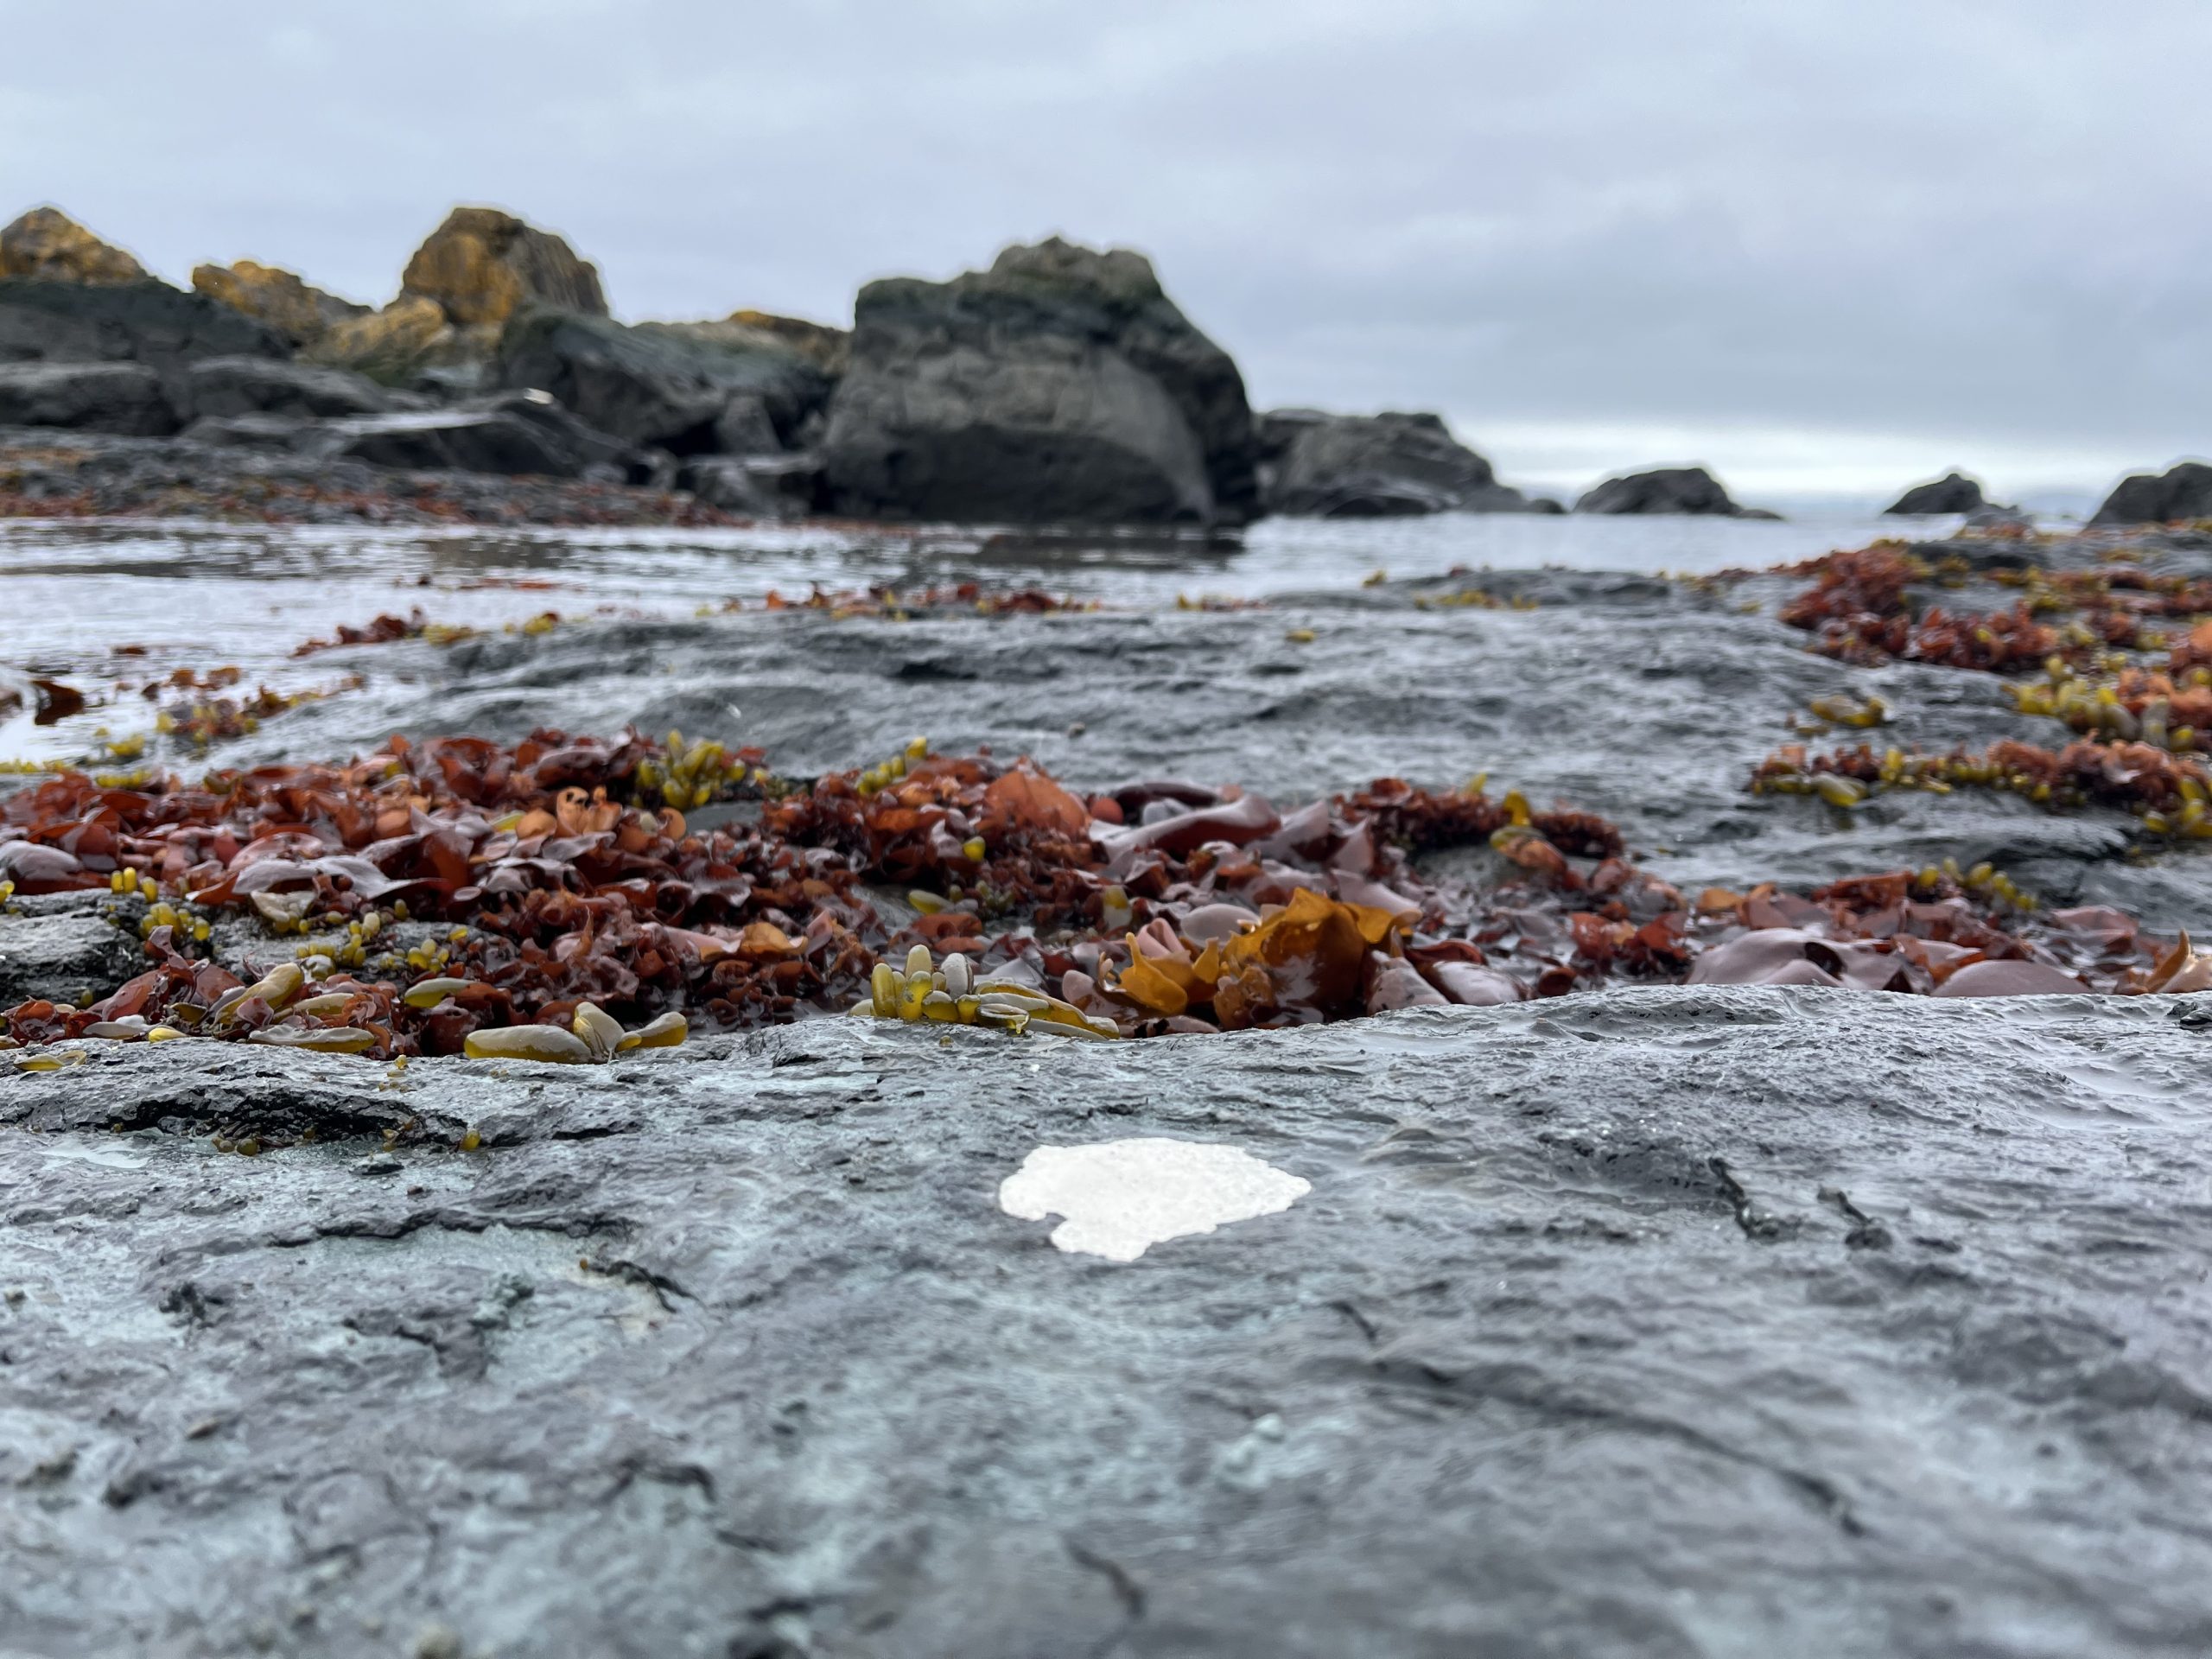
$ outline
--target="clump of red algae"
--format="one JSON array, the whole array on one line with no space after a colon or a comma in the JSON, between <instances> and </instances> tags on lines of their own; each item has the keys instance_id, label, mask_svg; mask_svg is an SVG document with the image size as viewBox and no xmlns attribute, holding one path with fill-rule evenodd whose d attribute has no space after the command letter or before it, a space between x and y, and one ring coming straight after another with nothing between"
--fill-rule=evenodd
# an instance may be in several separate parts
<instances>
[{"instance_id":1,"label":"clump of red algae","mask_svg":"<svg viewBox=\"0 0 2212 1659\"><path fill-rule=\"evenodd\" d=\"M1901 659L2003 673L2033 667L2082 667L2110 652L2161 648L2165 640L2156 622L2212 613L2212 579L2156 575L2129 564L2094 570L1994 569L1980 573L1982 580L2021 592L2010 606L1980 615L1916 604L1909 590L1927 583L1961 587L1970 572L1962 560L1929 562L1894 541L1839 550L1775 573L1813 577L1813 585L1783 603L1777 615L1785 625L1812 633L1812 649L1838 660L1870 666ZM2187 666L2177 652L2176 671Z\"/></svg>"},{"instance_id":2,"label":"clump of red algae","mask_svg":"<svg viewBox=\"0 0 2212 1659\"><path fill-rule=\"evenodd\" d=\"M180 1032L394 1056L461 1052L474 1033L521 1024L571 1029L586 1004L626 1025L674 1013L721 1028L783 1021L873 998L877 964L912 960L913 947L963 957L980 982L1028 985L1096 1027L1137 1036L1301 1024L1423 1004L1505 1002L1619 981L1812 983L1950 995L1965 968L2014 963L1994 983L2121 991L2189 986L2199 958L2105 909L2035 916L1943 871L1866 876L1798 896L1764 887L1688 896L1630 861L1617 827L1589 812L1535 810L1516 792L1423 790L1395 779L1284 812L1251 791L1155 779L1081 797L1027 761L933 754L920 739L889 760L793 786L770 775L760 751L540 731L512 747L467 737L402 740L346 766L271 766L111 788L71 772L0 799L0 879L29 893L131 886L209 910L251 909L279 925L346 927L357 944L296 986L246 986L167 925L150 931L148 970L89 1008L31 1001L7 1012L13 1042ZM397 918L464 924L434 955L372 970L358 943ZM1492 849L1473 877L1430 880L1419 855L1465 844ZM671 791L724 820L696 829L666 799Z\"/></svg>"}]
</instances>

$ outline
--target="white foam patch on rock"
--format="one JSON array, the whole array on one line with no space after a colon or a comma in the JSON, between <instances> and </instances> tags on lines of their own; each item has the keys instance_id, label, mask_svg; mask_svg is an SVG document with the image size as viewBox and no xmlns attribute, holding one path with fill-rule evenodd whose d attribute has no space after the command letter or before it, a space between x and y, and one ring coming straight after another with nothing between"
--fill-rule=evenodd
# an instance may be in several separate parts
<instances>
[{"instance_id":1,"label":"white foam patch on rock","mask_svg":"<svg viewBox=\"0 0 2212 1659\"><path fill-rule=\"evenodd\" d=\"M1051 1243L1065 1252L1091 1254L1120 1262L1134 1262L1153 1244L1183 1236L1211 1233L1223 1224L1281 1212L1311 1191L1311 1185L1235 1147L1160 1137L1125 1139L1080 1147L1039 1146L1000 1187L1001 1209L1017 1218L1038 1221L1055 1213L1065 1218L1051 1234Z\"/></svg>"}]
</instances>

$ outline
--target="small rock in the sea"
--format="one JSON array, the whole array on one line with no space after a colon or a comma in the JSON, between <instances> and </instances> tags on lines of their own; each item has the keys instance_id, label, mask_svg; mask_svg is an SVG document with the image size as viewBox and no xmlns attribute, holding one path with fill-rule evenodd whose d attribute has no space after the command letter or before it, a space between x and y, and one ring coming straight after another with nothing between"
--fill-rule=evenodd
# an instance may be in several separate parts
<instances>
[{"instance_id":1,"label":"small rock in the sea","mask_svg":"<svg viewBox=\"0 0 2212 1659\"><path fill-rule=\"evenodd\" d=\"M1224 1224L1281 1212L1311 1191L1311 1184L1234 1147L1162 1137L1140 1137L1077 1147L1039 1146L999 1187L1001 1211L1018 1218L1039 1221L1053 1213L1065 1217L1050 1239L1062 1251L1095 1255L1119 1262L1135 1262L1152 1245L1183 1236L1211 1233Z\"/></svg>"}]
</instances>

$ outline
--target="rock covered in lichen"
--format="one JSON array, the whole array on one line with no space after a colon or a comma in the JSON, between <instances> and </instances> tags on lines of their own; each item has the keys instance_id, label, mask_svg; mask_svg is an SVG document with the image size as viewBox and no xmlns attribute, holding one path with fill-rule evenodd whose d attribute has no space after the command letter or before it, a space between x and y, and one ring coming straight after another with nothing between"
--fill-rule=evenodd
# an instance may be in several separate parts
<instances>
[{"instance_id":1,"label":"rock covered in lichen","mask_svg":"<svg viewBox=\"0 0 2212 1659\"><path fill-rule=\"evenodd\" d=\"M41 206L26 212L0 231L0 278L66 283L92 286L125 285L155 280L139 261L127 251L107 243L54 207Z\"/></svg>"},{"instance_id":2,"label":"rock covered in lichen","mask_svg":"<svg viewBox=\"0 0 2212 1659\"><path fill-rule=\"evenodd\" d=\"M308 284L296 273L243 259L228 265L200 264L192 273L193 289L266 324L296 348L311 345L339 324L370 315L371 307L348 301Z\"/></svg>"},{"instance_id":3,"label":"rock covered in lichen","mask_svg":"<svg viewBox=\"0 0 2212 1659\"><path fill-rule=\"evenodd\" d=\"M607 315L608 308L595 266L578 257L564 239L496 207L457 206L410 258L402 276L402 296L431 300L456 326L500 325L532 303L590 315Z\"/></svg>"}]
</instances>

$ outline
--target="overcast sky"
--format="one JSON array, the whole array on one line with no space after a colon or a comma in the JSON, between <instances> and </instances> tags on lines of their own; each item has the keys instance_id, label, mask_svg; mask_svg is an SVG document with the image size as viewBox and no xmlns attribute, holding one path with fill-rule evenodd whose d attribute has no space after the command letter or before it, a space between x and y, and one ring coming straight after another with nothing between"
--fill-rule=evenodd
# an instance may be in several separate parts
<instances>
[{"instance_id":1,"label":"overcast sky","mask_svg":"<svg viewBox=\"0 0 2212 1659\"><path fill-rule=\"evenodd\" d=\"M407 254L454 200L492 201L563 233L601 268L619 315L715 315L746 305L846 321L857 283L882 273L948 275L1048 232L1146 251L1183 308L1239 359L1255 404L1439 409L1511 480L1580 485L1610 469L1707 460L1742 494L1890 489L1955 463L1980 471L1999 493L2102 488L2117 472L2211 449L2212 101L2202 95L2212 25L2207 0L1288 0L1054 4L1045 1L383 0L348 7L162 0L0 0L0 217L51 200L180 283L199 260L257 257L364 301L389 298Z\"/></svg>"}]
</instances>

